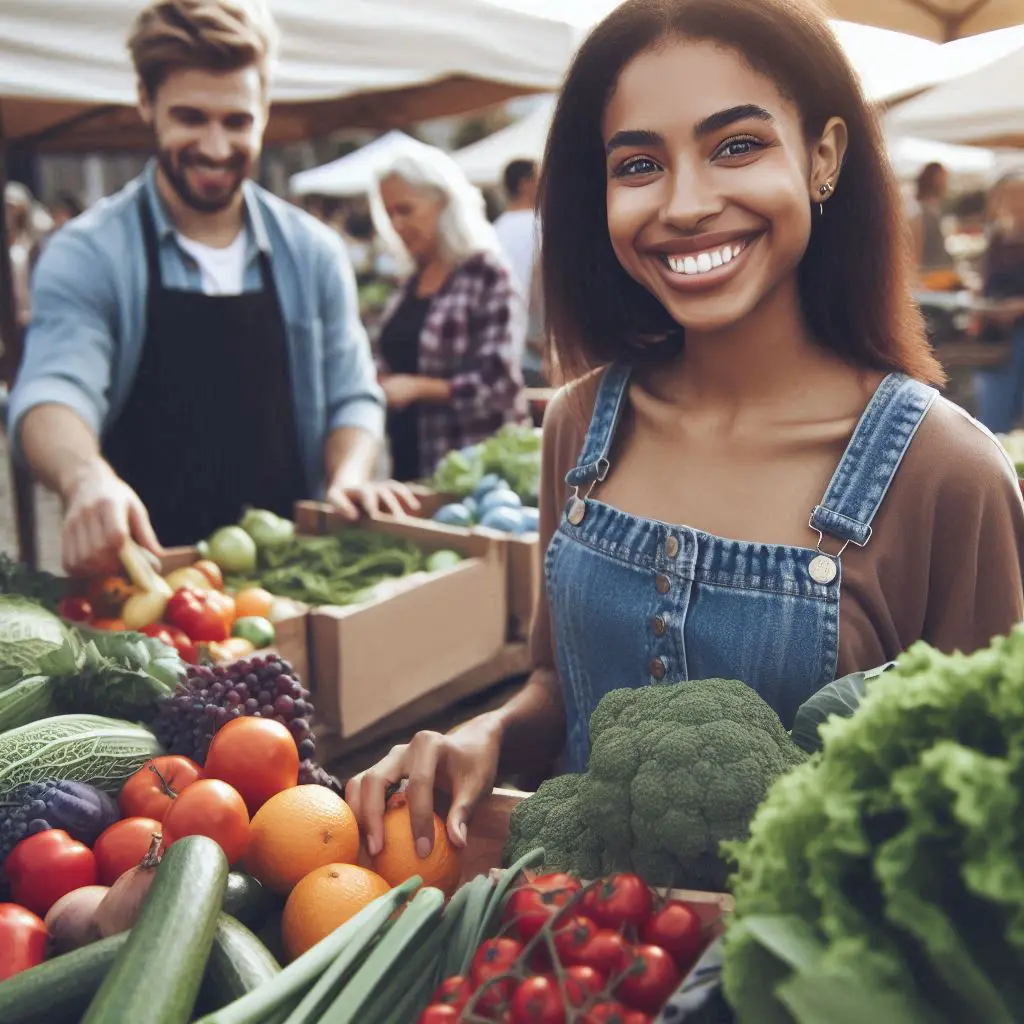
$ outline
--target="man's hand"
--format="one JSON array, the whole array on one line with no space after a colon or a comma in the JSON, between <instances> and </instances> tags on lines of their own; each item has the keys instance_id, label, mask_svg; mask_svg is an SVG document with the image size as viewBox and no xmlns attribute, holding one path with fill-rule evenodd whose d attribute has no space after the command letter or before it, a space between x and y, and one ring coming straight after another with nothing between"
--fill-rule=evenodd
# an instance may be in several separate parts
<instances>
[{"instance_id":1,"label":"man's hand","mask_svg":"<svg viewBox=\"0 0 1024 1024\"><path fill-rule=\"evenodd\" d=\"M388 408L400 410L408 407L421 399L423 393L422 378L414 375L404 374L396 374L383 377L380 382L385 394Z\"/></svg>"},{"instance_id":2,"label":"man's hand","mask_svg":"<svg viewBox=\"0 0 1024 1024\"><path fill-rule=\"evenodd\" d=\"M371 517L383 513L399 516L420 510L420 502L405 484L393 480L356 483L347 483L342 479L331 485L326 494L327 502L336 507L343 516L351 521L358 520L361 509Z\"/></svg>"},{"instance_id":3,"label":"man's hand","mask_svg":"<svg viewBox=\"0 0 1024 1024\"><path fill-rule=\"evenodd\" d=\"M112 471L109 465L98 458L77 475L66 493L62 545L64 569L71 575L93 575L116 572L120 569L118 555L126 539L130 536L155 555L160 556L163 552L151 525L148 513L138 495Z\"/></svg>"}]
</instances>

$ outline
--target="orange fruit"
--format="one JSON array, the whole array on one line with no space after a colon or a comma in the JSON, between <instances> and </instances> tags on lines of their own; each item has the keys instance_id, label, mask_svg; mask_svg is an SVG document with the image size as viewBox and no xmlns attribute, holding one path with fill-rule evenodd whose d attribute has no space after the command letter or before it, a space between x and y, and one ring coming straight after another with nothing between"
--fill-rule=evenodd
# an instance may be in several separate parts
<instances>
[{"instance_id":1,"label":"orange fruit","mask_svg":"<svg viewBox=\"0 0 1024 1024\"><path fill-rule=\"evenodd\" d=\"M344 800L327 787L319 785L301 785L282 791L271 797L261 806L250 822L250 839L245 861L248 872L265 886L278 893L286 894L311 872L324 866L356 862L359 852L359 828L354 814Z\"/></svg>"},{"instance_id":2,"label":"orange fruit","mask_svg":"<svg viewBox=\"0 0 1024 1024\"><path fill-rule=\"evenodd\" d=\"M434 815L434 839L432 851L427 858L421 860L416 850L406 796L401 792L390 799L384 818L384 848L376 857L371 858L371 867L394 888L416 874L422 878L425 886L434 886L449 896L457 888L461 873L461 853L451 845L444 822L438 815Z\"/></svg>"},{"instance_id":3,"label":"orange fruit","mask_svg":"<svg viewBox=\"0 0 1024 1024\"><path fill-rule=\"evenodd\" d=\"M331 863L315 869L300 880L289 895L282 917L282 935L284 946L289 958L294 959L331 933L376 899L390 891L391 887L386 881L370 870L353 864Z\"/></svg>"},{"instance_id":4,"label":"orange fruit","mask_svg":"<svg viewBox=\"0 0 1024 1024\"><path fill-rule=\"evenodd\" d=\"M273 595L264 589L257 587L251 587L238 592L235 596L236 613L238 618L253 616L268 618L275 599Z\"/></svg>"}]
</instances>

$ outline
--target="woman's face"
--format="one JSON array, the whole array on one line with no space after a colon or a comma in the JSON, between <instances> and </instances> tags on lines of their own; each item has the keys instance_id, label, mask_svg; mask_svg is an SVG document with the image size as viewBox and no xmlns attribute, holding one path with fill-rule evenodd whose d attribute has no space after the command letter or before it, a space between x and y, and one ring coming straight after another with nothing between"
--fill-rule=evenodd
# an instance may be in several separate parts
<instances>
[{"instance_id":1,"label":"woman's face","mask_svg":"<svg viewBox=\"0 0 1024 1024\"><path fill-rule=\"evenodd\" d=\"M400 177L393 175L382 180L380 186L381 198L392 225L412 258L421 266L436 255L438 242L438 223L443 204L434 194L411 185Z\"/></svg>"},{"instance_id":2,"label":"woman's face","mask_svg":"<svg viewBox=\"0 0 1024 1024\"><path fill-rule=\"evenodd\" d=\"M752 70L735 52L705 41L672 41L639 55L624 68L605 113L602 128L606 151L608 228L614 250L625 271L657 297L678 323L697 332L720 330L743 319L784 282L795 283L795 271L807 247L822 182L835 186L845 140L843 122L831 121L821 142L812 146L805 140L798 111L770 79Z\"/></svg>"}]
</instances>

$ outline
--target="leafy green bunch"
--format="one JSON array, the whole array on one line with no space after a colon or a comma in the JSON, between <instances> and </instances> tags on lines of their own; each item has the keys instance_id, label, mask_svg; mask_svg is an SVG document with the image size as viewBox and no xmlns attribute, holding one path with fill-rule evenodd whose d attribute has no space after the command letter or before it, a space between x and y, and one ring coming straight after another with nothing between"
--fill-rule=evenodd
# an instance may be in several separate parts
<instances>
[{"instance_id":1,"label":"leafy green bunch","mask_svg":"<svg viewBox=\"0 0 1024 1024\"><path fill-rule=\"evenodd\" d=\"M850 718L833 717L820 728L824 748L806 763L778 779L751 823L749 840L732 846L738 869L732 881L737 908L726 939L725 990L741 1024L842 1024L872 1020L889 1024L1007 1024L1024 1018L1024 800L1024 627L971 655L945 655L920 642L899 658L894 668L868 681L858 711Z\"/></svg>"}]
</instances>

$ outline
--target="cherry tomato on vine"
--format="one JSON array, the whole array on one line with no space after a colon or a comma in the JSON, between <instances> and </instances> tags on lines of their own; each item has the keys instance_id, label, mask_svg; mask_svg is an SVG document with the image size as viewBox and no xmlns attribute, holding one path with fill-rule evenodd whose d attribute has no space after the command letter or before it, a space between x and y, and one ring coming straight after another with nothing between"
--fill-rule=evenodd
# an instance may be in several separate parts
<instances>
[{"instance_id":1,"label":"cherry tomato on vine","mask_svg":"<svg viewBox=\"0 0 1024 1024\"><path fill-rule=\"evenodd\" d=\"M671 900L653 914L641 929L640 937L643 943L662 947L672 956L681 972L687 971L699 957L702 943L702 923L696 912L686 904L677 900Z\"/></svg>"},{"instance_id":2,"label":"cherry tomato on vine","mask_svg":"<svg viewBox=\"0 0 1024 1024\"><path fill-rule=\"evenodd\" d=\"M571 965L585 963L580 958L581 951L598 932L598 926L588 918L581 916L576 916L569 919L557 929L553 937L556 950L562 965Z\"/></svg>"},{"instance_id":3,"label":"cherry tomato on vine","mask_svg":"<svg viewBox=\"0 0 1024 1024\"><path fill-rule=\"evenodd\" d=\"M450 1004L431 1004L422 1012L417 1024L458 1024L460 1017L460 1011Z\"/></svg>"},{"instance_id":4,"label":"cherry tomato on vine","mask_svg":"<svg viewBox=\"0 0 1024 1024\"><path fill-rule=\"evenodd\" d=\"M545 925L553 917L581 891L581 884L575 877L563 873L539 876L531 882L525 883L515 890L508 902L503 916L506 923L512 923L523 943L530 941Z\"/></svg>"},{"instance_id":5,"label":"cherry tomato on vine","mask_svg":"<svg viewBox=\"0 0 1024 1024\"><path fill-rule=\"evenodd\" d=\"M453 1006L460 1011L468 1003L473 991L469 979L462 976L454 976L447 979L440 984L431 997L431 1004L440 1004Z\"/></svg>"},{"instance_id":6,"label":"cherry tomato on vine","mask_svg":"<svg viewBox=\"0 0 1024 1024\"><path fill-rule=\"evenodd\" d=\"M605 977L610 978L622 972L629 963L633 947L622 935L609 929L599 929L587 943L575 954L578 964L592 967Z\"/></svg>"},{"instance_id":7,"label":"cherry tomato on vine","mask_svg":"<svg viewBox=\"0 0 1024 1024\"><path fill-rule=\"evenodd\" d=\"M495 938L483 942L472 960L470 975L472 985L476 990L511 971L522 952L523 945L512 938ZM497 1009L509 1001L515 988L515 980L510 977L491 983L477 1001L476 1007L481 1010L491 1011Z\"/></svg>"},{"instance_id":8,"label":"cherry tomato on vine","mask_svg":"<svg viewBox=\"0 0 1024 1024\"><path fill-rule=\"evenodd\" d=\"M628 927L642 928L653 911L653 895L645 882L635 874L617 873L603 879L587 892L582 901L581 913L591 918L600 927L618 931Z\"/></svg>"},{"instance_id":9,"label":"cherry tomato on vine","mask_svg":"<svg viewBox=\"0 0 1024 1024\"><path fill-rule=\"evenodd\" d=\"M657 1013L680 984L681 977L670 954L658 946L642 945L635 948L632 955L631 968L617 987L616 995L628 1006L649 1013Z\"/></svg>"}]
</instances>

